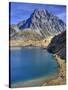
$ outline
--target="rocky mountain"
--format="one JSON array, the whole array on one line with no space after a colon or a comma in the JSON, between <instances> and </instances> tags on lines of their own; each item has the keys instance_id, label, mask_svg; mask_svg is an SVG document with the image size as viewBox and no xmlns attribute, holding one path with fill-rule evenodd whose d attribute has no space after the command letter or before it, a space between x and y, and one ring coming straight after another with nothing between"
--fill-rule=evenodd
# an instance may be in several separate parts
<instances>
[{"instance_id":1,"label":"rocky mountain","mask_svg":"<svg viewBox=\"0 0 68 90\"><path fill-rule=\"evenodd\" d=\"M65 31L66 28L64 27L66 27L65 23L56 16L55 16L47 11L48 10L42 9L35 9L33 13L31 15L23 24L19 25L19 28L22 29L31 28L31 29L36 31L37 33L41 34L41 35L45 33L45 35L47 31L47 34L52 35L50 34L54 35L52 34L61 33L59 32Z\"/></svg>"},{"instance_id":2,"label":"rocky mountain","mask_svg":"<svg viewBox=\"0 0 68 90\"><path fill-rule=\"evenodd\" d=\"M47 11L48 10L42 9L35 9L28 19L20 22L18 24L13 26L12 24L10 28L10 33L13 38L14 35L14 38L17 38L17 36L20 38L22 37L19 37L20 36L16 34L16 37L15 35L16 31L18 34L18 32L23 31L28 31L30 34L30 30L32 35L33 32L33 34L37 33L35 34L40 36L39 37L43 38L41 37L46 38L52 35L53 36L58 34L66 30L66 26L65 23L56 16L55 16ZM26 35L22 36L23 37L26 37L24 36ZM29 36L28 33L27 35ZM34 34L33 36L35 36Z\"/></svg>"},{"instance_id":3,"label":"rocky mountain","mask_svg":"<svg viewBox=\"0 0 68 90\"><path fill-rule=\"evenodd\" d=\"M61 58L66 59L66 31L65 31L60 34L56 36L52 39L50 44L48 45L47 50L52 53L59 55Z\"/></svg>"}]
</instances>

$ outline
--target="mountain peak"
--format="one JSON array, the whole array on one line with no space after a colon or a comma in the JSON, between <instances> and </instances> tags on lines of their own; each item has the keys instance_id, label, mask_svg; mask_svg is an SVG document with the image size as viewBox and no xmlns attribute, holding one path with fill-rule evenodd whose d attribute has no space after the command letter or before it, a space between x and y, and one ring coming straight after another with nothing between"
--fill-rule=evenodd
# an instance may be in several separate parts
<instances>
[{"instance_id":1,"label":"mountain peak","mask_svg":"<svg viewBox=\"0 0 68 90\"><path fill-rule=\"evenodd\" d=\"M59 33L66 30L66 28L64 27L66 27L65 23L56 16L49 12L48 10L44 9L35 9L28 19L26 20L24 24L20 25L19 28L22 29L31 28L31 29L36 31L39 30L37 31L42 32L44 30L44 33L46 30L49 34L53 33L51 34L58 33ZM40 31L41 29L42 31ZM60 23L60 21L61 21L61 22Z\"/></svg>"},{"instance_id":2,"label":"mountain peak","mask_svg":"<svg viewBox=\"0 0 68 90\"><path fill-rule=\"evenodd\" d=\"M34 12L38 12L39 14L39 12L43 13L47 13L48 11L45 9L35 9Z\"/></svg>"},{"instance_id":3,"label":"mountain peak","mask_svg":"<svg viewBox=\"0 0 68 90\"><path fill-rule=\"evenodd\" d=\"M36 15L37 17L37 15L42 17L43 16L50 15L48 11L45 9L35 9L33 13L32 14L32 15Z\"/></svg>"}]
</instances>

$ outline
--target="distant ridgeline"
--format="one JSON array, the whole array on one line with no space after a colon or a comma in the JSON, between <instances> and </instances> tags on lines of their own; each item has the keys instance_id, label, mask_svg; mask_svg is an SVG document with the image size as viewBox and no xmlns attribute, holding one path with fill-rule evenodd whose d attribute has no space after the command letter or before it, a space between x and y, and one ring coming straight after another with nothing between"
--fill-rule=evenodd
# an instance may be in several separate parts
<instances>
[{"instance_id":1,"label":"distant ridgeline","mask_svg":"<svg viewBox=\"0 0 68 90\"><path fill-rule=\"evenodd\" d=\"M55 16L47 11L48 10L42 9L35 9L34 11L27 20L22 21L15 25L10 25L10 38L13 39L23 39L21 40L25 39L29 39L38 40L46 38L50 36L54 36L66 30L66 24L60 19L56 16Z\"/></svg>"}]
</instances>

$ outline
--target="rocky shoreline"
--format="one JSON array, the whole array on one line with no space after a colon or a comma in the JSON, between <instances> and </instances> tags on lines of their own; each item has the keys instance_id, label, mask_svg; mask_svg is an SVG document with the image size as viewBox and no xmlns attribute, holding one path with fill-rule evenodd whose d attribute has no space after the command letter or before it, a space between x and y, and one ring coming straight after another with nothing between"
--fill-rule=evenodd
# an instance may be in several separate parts
<instances>
[{"instance_id":1,"label":"rocky shoreline","mask_svg":"<svg viewBox=\"0 0 68 90\"><path fill-rule=\"evenodd\" d=\"M42 86L45 86L48 85L46 86L51 85L62 85L66 84L66 65L65 60L61 59L58 55L54 55L56 59L58 64L59 72L56 78L54 78L54 79L44 83Z\"/></svg>"}]
</instances>

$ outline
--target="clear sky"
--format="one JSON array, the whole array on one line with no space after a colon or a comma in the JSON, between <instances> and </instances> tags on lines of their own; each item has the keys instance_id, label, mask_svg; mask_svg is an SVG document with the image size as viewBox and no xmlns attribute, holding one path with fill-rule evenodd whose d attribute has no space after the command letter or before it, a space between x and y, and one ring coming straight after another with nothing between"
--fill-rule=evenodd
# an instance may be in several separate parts
<instances>
[{"instance_id":1,"label":"clear sky","mask_svg":"<svg viewBox=\"0 0 68 90\"><path fill-rule=\"evenodd\" d=\"M22 3L16 2L18 3L14 2L11 2L9 9L10 7L10 18L11 24L16 24L20 21L28 19L31 14L34 10L35 9L46 9L53 14L57 16L65 22L66 22L66 6L62 5L54 5L44 4L40 4L26 3Z\"/></svg>"}]
</instances>

